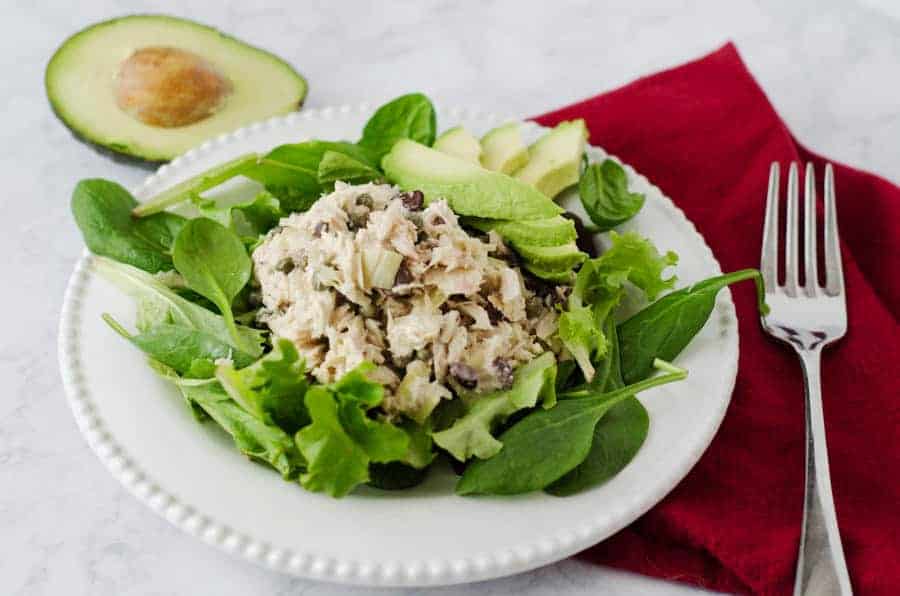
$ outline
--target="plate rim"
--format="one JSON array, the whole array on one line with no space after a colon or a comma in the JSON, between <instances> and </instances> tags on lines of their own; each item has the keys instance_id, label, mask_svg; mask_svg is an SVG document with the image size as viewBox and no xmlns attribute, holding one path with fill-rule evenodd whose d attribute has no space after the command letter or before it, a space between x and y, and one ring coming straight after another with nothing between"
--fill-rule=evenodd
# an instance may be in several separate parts
<instances>
[{"instance_id":1,"label":"plate rim","mask_svg":"<svg viewBox=\"0 0 900 596\"><path fill-rule=\"evenodd\" d=\"M711 425L690 448L681 465L668 470L656 491L630 503L625 512L611 522L608 515L582 521L579 527L562 529L538 544L487 553L478 553L466 559L382 563L318 555L313 552L299 552L270 545L264 538L241 534L222 522L208 516L154 483L117 443L94 408L81 369L77 328L81 320L82 296L89 276L92 256L85 247L68 280L61 309L58 336L58 357L64 391L78 427L91 449L111 474L136 498L177 528L225 552L273 570L304 578L361 586L408 587L450 585L492 579L526 571L561 560L604 540L628 525L652 508L677 486L696 464L716 435L731 401L737 374L739 357L739 328L730 289L726 288L717 302L720 312L730 320L732 330L725 382L727 394ZM253 135L284 126L292 127L303 121L332 119L336 116L370 113L373 109L369 103L310 109L270 118L215 137L162 166L132 190L139 198L184 166L221 147ZM653 191L701 250L702 265L721 275L721 267L705 239L686 215L663 191L631 167L598 146L589 146L590 151L614 159L622 165L630 178L639 180ZM453 121L481 119L500 123L517 118L503 118L492 112L460 107L444 108L437 106L438 116ZM544 128L532 121L523 121L525 127Z\"/></svg>"}]
</instances>

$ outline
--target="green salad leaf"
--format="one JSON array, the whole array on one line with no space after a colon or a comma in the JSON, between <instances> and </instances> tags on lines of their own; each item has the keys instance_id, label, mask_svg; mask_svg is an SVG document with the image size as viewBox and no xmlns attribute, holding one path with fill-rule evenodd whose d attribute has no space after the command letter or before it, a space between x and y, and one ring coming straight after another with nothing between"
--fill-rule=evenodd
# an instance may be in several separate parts
<instances>
[{"instance_id":1,"label":"green salad leaf","mask_svg":"<svg viewBox=\"0 0 900 596\"><path fill-rule=\"evenodd\" d=\"M292 435L311 421L304 405L304 396L309 386L305 365L293 344L285 339L276 339L273 350L252 364L243 366L236 361L220 363L215 370L215 376L229 395L246 410L267 423L275 425Z\"/></svg>"},{"instance_id":2,"label":"green salad leaf","mask_svg":"<svg viewBox=\"0 0 900 596\"><path fill-rule=\"evenodd\" d=\"M656 362L664 374L609 392L593 392L576 399L563 399L552 409L535 411L527 415L499 436L504 448L490 459L474 461L467 467L456 488L457 494L518 494L542 489L552 484L584 461L591 449L594 430L597 424L612 407L640 391L686 378L686 372L662 361Z\"/></svg>"},{"instance_id":3,"label":"green salad leaf","mask_svg":"<svg viewBox=\"0 0 900 596\"><path fill-rule=\"evenodd\" d=\"M352 184L362 184L376 180L382 177L381 172L376 168L344 152L328 150L323 155L318 165L317 178L320 185L326 189L331 189L336 181L341 181Z\"/></svg>"},{"instance_id":4,"label":"green salad leaf","mask_svg":"<svg viewBox=\"0 0 900 596\"><path fill-rule=\"evenodd\" d=\"M492 431L512 414L523 409L533 407L540 400L547 409L556 403L555 385L556 377L556 361L552 352L546 352L515 370L512 388L479 395L472 399L467 411L448 428L433 434L433 441L460 461L465 461L473 456L483 459L491 458L503 448L502 442L493 437Z\"/></svg>"},{"instance_id":5,"label":"green salad leaf","mask_svg":"<svg viewBox=\"0 0 900 596\"><path fill-rule=\"evenodd\" d=\"M252 263L243 244L235 234L220 224L208 218L198 218L189 221L183 226L175 241L173 252L173 260L176 268L191 289L212 301L218 308L236 346L247 352L253 350L238 332L231 306L234 299L250 279Z\"/></svg>"},{"instance_id":6,"label":"green salad leaf","mask_svg":"<svg viewBox=\"0 0 900 596\"><path fill-rule=\"evenodd\" d=\"M435 109L429 98L422 93L411 93L397 98L380 107L365 125L362 137L358 144L367 149L380 161L381 157L388 153L396 142L401 139L408 139L429 146L434 143L437 126Z\"/></svg>"},{"instance_id":7,"label":"green salad leaf","mask_svg":"<svg viewBox=\"0 0 900 596\"><path fill-rule=\"evenodd\" d=\"M627 176L621 165L609 158L600 163L589 164L581 176L578 185L580 198L587 214L600 231L607 231L627 221L637 214L643 206L645 199L644 194L629 192Z\"/></svg>"},{"instance_id":8,"label":"green salad leaf","mask_svg":"<svg viewBox=\"0 0 900 596\"><path fill-rule=\"evenodd\" d=\"M182 217L171 213L161 213L141 219L134 218L131 212L138 204L132 195L118 183L102 179L87 179L79 181L73 192L71 206L75 220L89 249L95 254L108 257L152 273L173 269L173 264L170 252L175 238L186 220Z\"/></svg>"},{"instance_id":9,"label":"green salad leaf","mask_svg":"<svg viewBox=\"0 0 900 596\"><path fill-rule=\"evenodd\" d=\"M137 328L144 333L158 324L168 323L198 330L255 358L261 355L264 336L261 331L241 325L236 326L240 342L235 341L223 317L180 296L153 276L137 268L102 257L95 257L93 261L95 270L138 301Z\"/></svg>"},{"instance_id":10,"label":"green salad leaf","mask_svg":"<svg viewBox=\"0 0 900 596\"><path fill-rule=\"evenodd\" d=\"M661 292L674 286L675 276L663 277L664 270L677 262L677 256L670 252L661 256L651 242L632 232L620 235L612 231L610 235L611 247L597 258L585 262L577 275L573 290L569 298L567 310L560 316L559 325L560 339L576 360L586 380L591 382L595 373L594 360L603 356L607 348L607 339L603 332L604 323L621 301L625 293L625 281L629 282L641 290L651 301Z\"/></svg>"},{"instance_id":11,"label":"green salad leaf","mask_svg":"<svg viewBox=\"0 0 900 596\"><path fill-rule=\"evenodd\" d=\"M383 387L365 377L374 366L365 362L330 386L317 385L310 388L306 393L304 402L312 422L297 432L295 439L297 446L308 462L307 471L300 478L301 484L309 490L327 493L335 497L344 496L356 486L369 480L369 463L384 463L403 460L409 451L410 438L402 428L370 418L367 411L380 404L383 397Z\"/></svg>"},{"instance_id":12,"label":"green salad leaf","mask_svg":"<svg viewBox=\"0 0 900 596\"><path fill-rule=\"evenodd\" d=\"M168 208L198 196L203 192L215 187L239 175L246 175L256 164L259 156L255 153L249 153L227 161L173 186L135 207L132 212L135 217L142 218L155 213L161 212Z\"/></svg>"},{"instance_id":13,"label":"green salad leaf","mask_svg":"<svg viewBox=\"0 0 900 596\"><path fill-rule=\"evenodd\" d=\"M304 469L305 462L291 437L277 426L267 424L248 412L235 402L230 397L218 383L213 382L199 385L187 384L178 384L179 388L187 400L200 408L232 437L239 450L254 460L266 463L275 469L286 479L296 478L300 471Z\"/></svg>"},{"instance_id":14,"label":"green salad leaf","mask_svg":"<svg viewBox=\"0 0 900 596\"><path fill-rule=\"evenodd\" d=\"M277 224L283 216L278 199L266 191L262 191L250 200L227 205L219 205L213 200L202 200L196 205L202 216L213 220L232 231L246 244L251 244Z\"/></svg>"},{"instance_id":15,"label":"green salad leaf","mask_svg":"<svg viewBox=\"0 0 900 596\"><path fill-rule=\"evenodd\" d=\"M306 211L330 186L319 181L319 168L324 156L328 152L339 153L347 158L376 170L378 163L369 151L350 142L313 140L299 143L280 145L261 158L254 168L245 173L248 177L264 185L267 191L279 199L283 212Z\"/></svg>"},{"instance_id":16,"label":"green salad leaf","mask_svg":"<svg viewBox=\"0 0 900 596\"><path fill-rule=\"evenodd\" d=\"M253 357L235 348L231 345L204 331L180 324L158 323L134 334L130 333L108 314L104 314L103 319L111 328L156 361L160 362L174 369L178 374L193 377L211 377L215 369L215 361L221 359L231 360L238 367L248 366L254 361Z\"/></svg>"},{"instance_id":17,"label":"green salad leaf","mask_svg":"<svg viewBox=\"0 0 900 596\"><path fill-rule=\"evenodd\" d=\"M704 280L667 295L619 325L618 332L621 353L622 373L625 382L630 383L643 379L652 372L652 364L655 358L672 360L680 353L703 327L713 310L718 292L730 284L745 280L754 279L757 285L761 311L765 312L766 307L762 300L762 279L758 270L746 269Z\"/></svg>"}]
</instances>

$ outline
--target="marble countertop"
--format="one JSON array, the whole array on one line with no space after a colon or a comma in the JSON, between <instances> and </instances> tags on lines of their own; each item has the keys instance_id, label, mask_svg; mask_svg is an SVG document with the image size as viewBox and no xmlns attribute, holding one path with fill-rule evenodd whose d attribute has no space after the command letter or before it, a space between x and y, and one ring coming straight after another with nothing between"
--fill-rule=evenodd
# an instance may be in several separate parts
<instances>
[{"instance_id":1,"label":"marble countertop","mask_svg":"<svg viewBox=\"0 0 900 596\"><path fill-rule=\"evenodd\" d=\"M134 186L148 171L113 161L85 148L51 114L43 93L43 69L54 48L77 27L120 14L167 11L206 22L291 60L310 79L309 107L351 103L420 89L444 104L483 106L525 116L560 106L700 55L732 39L798 139L819 152L900 182L900 40L900 7L892 0L793 2L518 2L467 3L411 1L392 3L391 9L348 2L127 2L110 0L77 2L7 2L0 10L0 72L4 73L0 94L0 173L7 188L0 196L3 216L0 250L4 256L3 277L13 288L0 298L6 321L0 339L0 377L7 392L0 409L0 592L21 595L234 594L347 595L365 592L287 577L232 559L177 531L132 498L108 475L81 438L63 396L56 359L57 319L65 283L83 244L69 216L69 194L77 179L101 175ZM436 590L438 594L477 596L493 594L689 594L697 590L569 560L508 579ZM430 590L393 591L417 595Z\"/></svg>"}]
</instances>

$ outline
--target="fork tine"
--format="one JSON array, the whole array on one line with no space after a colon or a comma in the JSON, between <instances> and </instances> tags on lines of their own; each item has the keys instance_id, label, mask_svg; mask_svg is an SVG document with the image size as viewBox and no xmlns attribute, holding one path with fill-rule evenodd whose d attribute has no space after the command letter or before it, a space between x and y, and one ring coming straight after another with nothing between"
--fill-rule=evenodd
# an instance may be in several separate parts
<instances>
[{"instance_id":1,"label":"fork tine","mask_svg":"<svg viewBox=\"0 0 900 596\"><path fill-rule=\"evenodd\" d=\"M778 213L779 209L778 201L779 189L779 162L772 162L770 169L764 225L762 245L761 263L760 267L766 291L773 292L778 287L778 234L779 228L778 221L779 217Z\"/></svg>"},{"instance_id":2,"label":"fork tine","mask_svg":"<svg viewBox=\"0 0 900 596\"><path fill-rule=\"evenodd\" d=\"M805 287L807 294L811 297L815 297L818 292L818 273L816 231L816 193L814 168L812 163L808 162L806 166L804 196L804 255Z\"/></svg>"},{"instance_id":3,"label":"fork tine","mask_svg":"<svg viewBox=\"0 0 900 596\"><path fill-rule=\"evenodd\" d=\"M825 224L824 235L824 262L826 274L826 293L830 295L837 295L842 293L844 284L838 232L834 178L832 165L828 163L825 170L824 195L825 210L824 219Z\"/></svg>"},{"instance_id":4,"label":"fork tine","mask_svg":"<svg viewBox=\"0 0 900 596\"><path fill-rule=\"evenodd\" d=\"M786 220L785 225L785 291L790 296L796 296L798 288L798 240L799 234L798 211L798 168L796 162L791 162L789 173L787 191L787 203L785 215Z\"/></svg>"}]
</instances>

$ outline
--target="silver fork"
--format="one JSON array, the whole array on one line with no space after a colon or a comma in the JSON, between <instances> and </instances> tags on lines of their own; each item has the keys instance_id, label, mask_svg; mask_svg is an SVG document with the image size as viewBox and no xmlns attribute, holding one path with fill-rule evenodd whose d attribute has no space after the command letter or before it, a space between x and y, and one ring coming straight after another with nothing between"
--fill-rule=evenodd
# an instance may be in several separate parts
<instances>
[{"instance_id":1,"label":"silver fork","mask_svg":"<svg viewBox=\"0 0 900 596\"><path fill-rule=\"evenodd\" d=\"M788 177L784 253L784 285L778 284L779 226L779 166L777 162L771 165L762 245L761 266L770 313L762 317L762 326L767 333L789 344L799 355L804 372L806 405L806 476L803 521L794 587L794 595L853 594L842 548L832 494L827 452L820 379L820 358L823 347L845 336L847 324L843 277L837 225L833 168L826 165L824 188L824 250L825 284L819 285L816 238L816 194L814 169L811 163L807 164L805 173L803 239L803 263L805 282L800 285L798 170L797 163L791 163Z\"/></svg>"}]
</instances>

